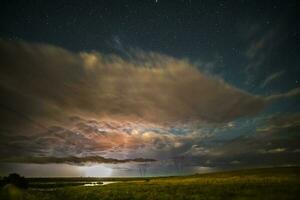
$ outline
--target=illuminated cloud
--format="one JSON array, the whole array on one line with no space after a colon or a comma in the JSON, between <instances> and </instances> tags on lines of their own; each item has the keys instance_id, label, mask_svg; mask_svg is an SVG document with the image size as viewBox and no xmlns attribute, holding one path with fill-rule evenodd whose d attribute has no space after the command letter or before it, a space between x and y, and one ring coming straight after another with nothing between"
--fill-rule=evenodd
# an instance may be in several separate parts
<instances>
[{"instance_id":1,"label":"illuminated cloud","mask_svg":"<svg viewBox=\"0 0 300 200\"><path fill-rule=\"evenodd\" d=\"M179 135L173 134L171 128L157 126L145 123L106 121L87 120L77 117L70 117L71 122L68 126L72 127L54 126L50 127L44 132L37 133L33 136L21 135L16 134L4 137L0 142L2 157L4 156L4 160L10 157L23 157L27 158L32 156L35 157L72 157L75 155L79 157L101 156L106 158L131 159L142 157L153 158L158 159L163 157L167 158L172 155L184 151L191 143L199 141L210 136L210 132L201 132L190 129L188 134L181 134Z\"/></svg>"},{"instance_id":2,"label":"illuminated cloud","mask_svg":"<svg viewBox=\"0 0 300 200\"><path fill-rule=\"evenodd\" d=\"M128 60L117 55L108 55L97 52L84 52L74 53L62 48L44 44L35 44L23 42L11 42L0 40L0 91L3 96L0 101L0 120L1 126L0 157L3 161L14 156L30 158L45 157L47 162L68 162L81 163L83 158L95 158L93 156L123 160L144 157L157 159L170 157L190 151L191 155L201 155L209 152L199 144L203 138L211 136L212 132L201 130L210 124L216 128L225 124L230 128L236 127L233 121L242 117L253 116L261 112L270 101L300 94L298 88L287 93L265 97L254 95L234 87L215 77L207 76L200 71L189 61L151 52L134 51ZM43 160L27 159L37 163L45 162ZM184 126L191 126L187 131L183 131ZM176 125L185 133L176 131ZM61 160L56 158L65 158Z\"/></svg>"},{"instance_id":3,"label":"illuminated cloud","mask_svg":"<svg viewBox=\"0 0 300 200\"><path fill-rule=\"evenodd\" d=\"M191 63L187 60L175 58L155 53L135 52L130 59L124 59L116 55L105 55L98 52L87 52L73 53L61 48L49 45L20 42L12 42L0 41L1 73L0 90L8 96L1 101L2 112L10 112L10 115L17 115L21 118L24 116L47 125L47 123L61 121L67 116L75 113L96 118L106 117L117 118L129 118L158 123L193 120L211 122L227 122L240 117L258 114L264 107L265 103L263 98L248 93L238 89L218 79L205 76Z\"/></svg>"}]
</instances>

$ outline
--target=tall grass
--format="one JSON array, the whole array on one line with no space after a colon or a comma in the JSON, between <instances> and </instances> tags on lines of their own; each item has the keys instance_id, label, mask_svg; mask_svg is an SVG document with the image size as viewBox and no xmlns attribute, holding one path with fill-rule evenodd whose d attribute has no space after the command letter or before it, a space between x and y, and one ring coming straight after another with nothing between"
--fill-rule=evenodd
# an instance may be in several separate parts
<instances>
[{"instance_id":1,"label":"tall grass","mask_svg":"<svg viewBox=\"0 0 300 200\"><path fill-rule=\"evenodd\" d=\"M185 199L223 199L221 200L231 199L299 199L300 185L300 177L299 168L284 168L268 169L250 170L202 175L185 176L181 177L155 178L144 180L139 179L125 182L120 182L109 185L90 187L76 186L61 188L51 191L40 191L28 190L23 192L23 200L54 200L59 199L66 200L70 199L79 200L102 200L117 199L130 200L139 199L143 200L166 199L178 200Z\"/></svg>"}]
</instances>

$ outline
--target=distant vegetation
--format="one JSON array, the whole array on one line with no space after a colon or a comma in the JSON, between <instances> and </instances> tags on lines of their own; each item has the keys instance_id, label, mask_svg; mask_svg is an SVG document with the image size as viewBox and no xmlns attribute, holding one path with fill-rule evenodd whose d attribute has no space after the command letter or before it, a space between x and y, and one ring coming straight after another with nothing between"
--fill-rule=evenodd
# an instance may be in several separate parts
<instances>
[{"instance_id":1,"label":"distant vegetation","mask_svg":"<svg viewBox=\"0 0 300 200\"><path fill-rule=\"evenodd\" d=\"M11 174L8 175L10 176L5 177L4 176L2 180L1 181L1 186L4 186L8 184L11 184L19 188L25 189L28 188L28 181L23 177L18 174L14 173Z\"/></svg>"},{"instance_id":2,"label":"distant vegetation","mask_svg":"<svg viewBox=\"0 0 300 200\"><path fill-rule=\"evenodd\" d=\"M129 200L139 199L143 200L170 199L178 200L185 199L209 199L213 200L218 199L223 200L230 199L253 199L257 200L262 199L280 200L287 199L299 199L300 185L300 167L288 167L284 168L272 168L266 169L244 170L228 172L186 176L146 178L120 178L116 179L110 178L111 181L119 181L119 182L107 185L101 185L92 187L78 186L71 186L49 190L39 190L30 187L26 190L22 190L22 195L18 197L24 200L70 200L74 199L83 200L114 200L118 199ZM40 181L45 183L48 179L28 179L32 182L38 183ZM82 181L87 179L74 178L73 181ZM59 179L49 179L48 181L57 180L59 183ZM70 179L61 179L65 181ZM2 195L5 189L2 189ZM0 199L4 199L1 195Z\"/></svg>"}]
</instances>

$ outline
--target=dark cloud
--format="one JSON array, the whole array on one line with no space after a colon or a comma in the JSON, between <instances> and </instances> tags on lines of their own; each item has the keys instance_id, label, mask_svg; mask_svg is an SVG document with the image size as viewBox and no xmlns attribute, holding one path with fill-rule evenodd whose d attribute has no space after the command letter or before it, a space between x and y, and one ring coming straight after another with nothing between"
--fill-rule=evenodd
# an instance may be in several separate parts
<instances>
[{"instance_id":1,"label":"dark cloud","mask_svg":"<svg viewBox=\"0 0 300 200\"><path fill-rule=\"evenodd\" d=\"M299 165L300 163L299 157L300 149L300 138L299 134L300 130L300 118L299 113L280 113L280 114L264 117L263 123L257 126L255 132L251 134L250 130L243 130L247 133L243 135L227 141L226 140L218 141L216 137L209 143L202 142L196 143L184 154L190 157L194 165L202 165L210 167L232 168L233 167L239 168L244 167L272 166L295 165Z\"/></svg>"},{"instance_id":2,"label":"dark cloud","mask_svg":"<svg viewBox=\"0 0 300 200\"><path fill-rule=\"evenodd\" d=\"M273 166L298 165L300 164L299 156L300 154L299 147L300 145L298 141L295 141L295 138L291 139L268 138L246 137L240 137L228 142L224 142L220 144L216 143L212 145L195 145L188 151L186 155L189 161L188 165L195 166L204 166L208 167L225 169L226 168L241 168Z\"/></svg>"},{"instance_id":3,"label":"dark cloud","mask_svg":"<svg viewBox=\"0 0 300 200\"><path fill-rule=\"evenodd\" d=\"M258 133L260 133L264 135L268 135L280 137L286 137L290 138L293 137L297 137L297 136L300 131L300 114L298 113L281 113L280 115L278 114L274 115L267 119L265 124L257 128Z\"/></svg>"},{"instance_id":4,"label":"dark cloud","mask_svg":"<svg viewBox=\"0 0 300 200\"><path fill-rule=\"evenodd\" d=\"M68 157L14 157L2 159L0 159L0 162L5 163L33 163L38 164L59 163L77 164L96 163L104 163L115 164L131 162L143 162L141 163L149 162L153 162L157 160L153 159L140 158L130 159L122 159L124 160L110 158L106 158L99 156L78 157L74 156L70 156Z\"/></svg>"}]
</instances>

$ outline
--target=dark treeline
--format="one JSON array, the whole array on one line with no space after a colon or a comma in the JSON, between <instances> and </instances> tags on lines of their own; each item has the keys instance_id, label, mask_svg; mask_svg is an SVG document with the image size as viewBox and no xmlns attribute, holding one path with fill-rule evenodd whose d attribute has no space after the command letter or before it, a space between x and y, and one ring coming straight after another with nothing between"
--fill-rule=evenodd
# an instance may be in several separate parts
<instances>
[{"instance_id":1,"label":"dark treeline","mask_svg":"<svg viewBox=\"0 0 300 200\"><path fill-rule=\"evenodd\" d=\"M25 177L20 176L19 174L13 173L7 176L2 178L0 183L1 187L5 185L10 184L14 185L19 188L25 189L28 188L28 182Z\"/></svg>"}]
</instances>

